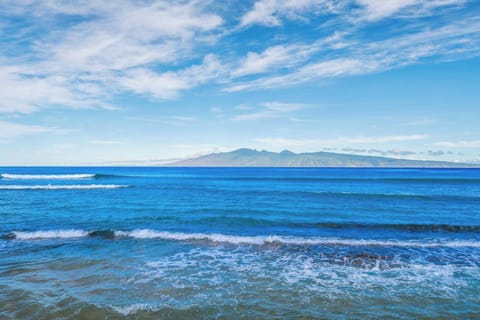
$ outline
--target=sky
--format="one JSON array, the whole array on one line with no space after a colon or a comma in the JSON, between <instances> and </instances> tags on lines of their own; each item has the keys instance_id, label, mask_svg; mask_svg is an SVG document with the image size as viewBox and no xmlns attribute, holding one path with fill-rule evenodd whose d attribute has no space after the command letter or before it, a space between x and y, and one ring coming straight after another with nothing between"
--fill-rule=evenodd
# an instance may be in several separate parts
<instances>
[{"instance_id":1,"label":"sky","mask_svg":"<svg viewBox=\"0 0 480 320\"><path fill-rule=\"evenodd\" d=\"M326 151L414 159L480 162L480 0L316 0L192 1L14 0L0 1L0 165L66 165L132 163L144 164L246 147L260 150L305 152Z\"/></svg>"}]
</instances>

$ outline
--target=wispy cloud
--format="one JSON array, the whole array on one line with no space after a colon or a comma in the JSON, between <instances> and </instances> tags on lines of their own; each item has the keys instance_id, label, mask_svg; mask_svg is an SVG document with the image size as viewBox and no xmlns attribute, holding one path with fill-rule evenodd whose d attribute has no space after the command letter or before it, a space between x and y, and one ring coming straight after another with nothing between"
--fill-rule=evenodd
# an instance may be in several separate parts
<instances>
[{"instance_id":1,"label":"wispy cloud","mask_svg":"<svg viewBox=\"0 0 480 320\"><path fill-rule=\"evenodd\" d=\"M109 101L112 95L128 91L143 94L148 94L161 99L176 97L178 92L212 79L213 69L218 69L213 57L207 54L200 64L194 64L177 71L156 72L156 68L192 58L194 48L205 41L201 38L213 32L224 22L220 16L207 10L205 5L195 1L187 2L164 1L151 3L128 1L115 2L89 1L54 2L53 1L5 1L0 4L0 10L9 13L4 19L19 18L31 23L25 27L26 33L20 43L24 50L16 50L21 54L11 55L0 52L0 112L30 113L46 107L59 106L74 108L115 108ZM62 21L63 16L76 16L72 25L67 28ZM29 28L40 31L33 36Z\"/></svg>"},{"instance_id":2,"label":"wispy cloud","mask_svg":"<svg viewBox=\"0 0 480 320\"><path fill-rule=\"evenodd\" d=\"M375 70L375 67L356 59L348 59L340 58L306 65L284 75L266 77L255 80L231 85L224 90L228 92L240 91L250 89L265 89L290 85L306 82L316 78L327 78L364 73Z\"/></svg>"},{"instance_id":3,"label":"wispy cloud","mask_svg":"<svg viewBox=\"0 0 480 320\"><path fill-rule=\"evenodd\" d=\"M3 1L0 5L3 35L7 35L8 44L0 48L0 113L30 113L45 108L57 107L118 109L114 98L124 94L135 94L155 99L176 99L183 92L199 86L210 84L219 85L226 92L277 88L316 80L378 72L431 59L436 61L477 56L480 51L480 20L472 14L461 20L446 20L434 25L419 24L402 32L386 32L385 36L373 39L363 36L362 27L386 17L394 17L398 20L433 14L442 9L457 9L466 4L467 0L393 0L389 1L369 0L298 0L256 0L246 12L222 11L211 1L133 1L108 2L95 0L85 1L77 0L66 2L32 0L28 1ZM320 16L324 24L335 27L312 37L293 37L269 41L252 48L232 48L229 35L240 36L249 26L256 25L275 27L288 22L298 23L310 31L316 30ZM16 20L25 21L19 28ZM234 26L240 20L241 29Z\"/></svg>"},{"instance_id":4,"label":"wispy cloud","mask_svg":"<svg viewBox=\"0 0 480 320\"><path fill-rule=\"evenodd\" d=\"M0 66L0 113L21 113L28 114L43 108L50 107L67 106L71 108L79 109L92 108L96 107L108 109L115 109L116 107L99 99L95 98L75 85L67 85L68 79L64 76L58 75L35 75L30 73L26 68L18 67L4 67Z\"/></svg>"},{"instance_id":5,"label":"wispy cloud","mask_svg":"<svg viewBox=\"0 0 480 320\"><path fill-rule=\"evenodd\" d=\"M385 156L410 156L418 154L416 153L418 152L409 150L391 149L387 150L373 149L360 149L348 147L346 148L342 148L341 151L343 152L361 154L369 154Z\"/></svg>"},{"instance_id":6,"label":"wispy cloud","mask_svg":"<svg viewBox=\"0 0 480 320\"><path fill-rule=\"evenodd\" d=\"M480 140L463 140L461 141L443 141L435 143L435 145L439 146L455 148L475 148L480 147Z\"/></svg>"},{"instance_id":7,"label":"wispy cloud","mask_svg":"<svg viewBox=\"0 0 480 320\"><path fill-rule=\"evenodd\" d=\"M288 112L292 112L297 110L304 109L308 106L307 105L299 103L290 103L278 102L272 101L274 102L267 102L263 103L263 106L269 110L275 112L281 112L283 113Z\"/></svg>"},{"instance_id":8,"label":"wispy cloud","mask_svg":"<svg viewBox=\"0 0 480 320\"><path fill-rule=\"evenodd\" d=\"M428 138L428 135L418 134L411 135L381 136L377 137L365 136L345 137L341 137L330 139L302 139L280 138L258 138L254 140L269 146L280 147L295 147L302 146L323 147L327 146L331 147L335 147L348 145L367 144L374 144L398 142L413 141L423 140Z\"/></svg>"},{"instance_id":9,"label":"wispy cloud","mask_svg":"<svg viewBox=\"0 0 480 320\"><path fill-rule=\"evenodd\" d=\"M219 107L211 107L210 110L213 114L214 113L218 114L223 112L223 109Z\"/></svg>"},{"instance_id":10,"label":"wispy cloud","mask_svg":"<svg viewBox=\"0 0 480 320\"><path fill-rule=\"evenodd\" d=\"M191 88L217 78L221 77L223 67L215 55L207 55L201 64L195 65L189 67L175 72L171 71L163 73L158 73L144 68L129 70L123 76L116 79L112 79L112 81L117 81L120 86L136 93L141 94L147 94L158 98L167 99L176 97L179 91Z\"/></svg>"},{"instance_id":11,"label":"wispy cloud","mask_svg":"<svg viewBox=\"0 0 480 320\"><path fill-rule=\"evenodd\" d=\"M350 40L349 46L339 50L336 58L332 58L328 55L311 59L306 63L278 73L271 74L253 80L234 82L223 89L228 92L277 88L316 80L372 73L396 68L430 59L437 61L449 60L453 57L460 55L465 58L480 55L480 20L477 16L461 21L455 21L450 24L435 28L427 28L418 32L405 34L378 41L370 41Z\"/></svg>"},{"instance_id":12,"label":"wispy cloud","mask_svg":"<svg viewBox=\"0 0 480 320\"><path fill-rule=\"evenodd\" d=\"M282 25L283 19L292 20L303 20L307 19L309 15L316 14L324 14L335 13L345 6L346 2L344 1L320 0L259 0L254 3L252 8L241 17L241 26L247 26L257 24L273 27Z\"/></svg>"},{"instance_id":13,"label":"wispy cloud","mask_svg":"<svg viewBox=\"0 0 480 320\"><path fill-rule=\"evenodd\" d=\"M304 21L313 15L336 15L343 12L345 19L353 19L356 21L372 21L394 16L427 16L432 14L439 8L450 6L460 6L468 0L390 0L386 1L382 0L307 0L259 0L254 3L253 7L242 16L240 25L244 27L256 24L265 26L274 27L282 25L284 20L297 20Z\"/></svg>"},{"instance_id":14,"label":"wispy cloud","mask_svg":"<svg viewBox=\"0 0 480 320\"><path fill-rule=\"evenodd\" d=\"M121 141L113 140L99 140L95 139L90 141L91 144L102 145L116 145L121 144Z\"/></svg>"},{"instance_id":15,"label":"wispy cloud","mask_svg":"<svg viewBox=\"0 0 480 320\"><path fill-rule=\"evenodd\" d=\"M167 125L172 126L185 126L192 122L197 120L197 119L193 117L181 116L168 116L164 117L128 117L128 120L138 121L150 123L155 123Z\"/></svg>"},{"instance_id":16,"label":"wispy cloud","mask_svg":"<svg viewBox=\"0 0 480 320\"><path fill-rule=\"evenodd\" d=\"M387 1L377 0L355 0L363 8L356 13L363 19L370 20L377 20L397 14L409 16L428 15L435 11L435 9L447 6L461 5L467 1L465 0L391 0Z\"/></svg>"},{"instance_id":17,"label":"wispy cloud","mask_svg":"<svg viewBox=\"0 0 480 320\"><path fill-rule=\"evenodd\" d=\"M56 128L42 126L22 124L13 122L0 121L0 139L9 139L14 138L19 136L30 135L55 132Z\"/></svg>"},{"instance_id":18,"label":"wispy cloud","mask_svg":"<svg viewBox=\"0 0 480 320\"><path fill-rule=\"evenodd\" d=\"M431 118L419 118L421 119L417 119L405 122L403 125L408 126L425 126L435 124L437 121L437 119Z\"/></svg>"},{"instance_id":19,"label":"wispy cloud","mask_svg":"<svg viewBox=\"0 0 480 320\"><path fill-rule=\"evenodd\" d=\"M266 102L261 104L260 108L259 108L252 112L239 114L231 118L231 120L238 121L258 120L259 119L272 118L284 116L298 110L304 109L309 106L303 104L295 103L291 103L277 102L273 101L271 102ZM244 106L238 110L251 110L251 107L247 108Z\"/></svg>"},{"instance_id":20,"label":"wispy cloud","mask_svg":"<svg viewBox=\"0 0 480 320\"><path fill-rule=\"evenodd\" d=\"M248 52L245 58L241 61L239 66L231 72L231 77L239 77L248 75L265 73L274 69L282 69L289 68L305 60L316 50L315 45L276 45L268 48L262 52L258 53L254 52Z\"/></svg>"}]
</instances>

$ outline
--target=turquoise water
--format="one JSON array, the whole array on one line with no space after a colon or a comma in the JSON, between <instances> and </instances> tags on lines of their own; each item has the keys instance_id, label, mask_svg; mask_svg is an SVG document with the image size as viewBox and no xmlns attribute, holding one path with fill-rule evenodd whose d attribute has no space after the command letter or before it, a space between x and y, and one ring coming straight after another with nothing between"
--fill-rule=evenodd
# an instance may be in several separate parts
<instances>
[{"instance_id":1,"label":"turquoise water","mask_svg":"<svg viewBox=\"0 0 480 320\"><path fill-rule=\"evenodd\" d=\"M133 318L144 319L277 318L281 319L338 318L480 318L480 169L347 169L195 168L36 168L0 168L0 319L110 319Z\"/></svg>"}]
</instances>

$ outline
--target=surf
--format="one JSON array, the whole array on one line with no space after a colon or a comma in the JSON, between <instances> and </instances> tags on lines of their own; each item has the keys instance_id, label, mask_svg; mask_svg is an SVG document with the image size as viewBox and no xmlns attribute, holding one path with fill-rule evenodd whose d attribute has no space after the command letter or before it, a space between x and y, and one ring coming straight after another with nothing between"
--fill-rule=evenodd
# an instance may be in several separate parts
<instances>
[{"instance_id":1,"label":"surf","mask_svg":"<svg viewBox=\"0 0 480 320\"><path fill-rule=\"evenodd\" d=\"M306 237L279 235L255 235L251 236L223 234L219 233L190 233L163 231L148 229L135 229L130 231L103 229L105 230L93 230L89 231L81 229L61 229L57 230L21 231L13 231L1 236L2 239L9 240L62 239L93 237L97 238L110 239L132 238L135 239L157 239L173 241L200 241L214 243L219 243L237 245L266 245L273 244L307 246L319 246L386 247L412 247L423 248L446 247L452 248L463 247L469 247L480 248L480 241L472 240L433 240L429 239L413 240L389 240L357 239L326 237Z\"/></svg>"},{"instance_id":2,"label":"surf","mask_svg":"<svg viewBox=\"0 0 480 320\"><path fill-rule=\"evenodd\" d=\"M54 180L56 179L63 180L88 179L96 177L96 174L11 174L5 173L0 175L0 177L5 179L20 180Z\"/></svg>"},{"instance_id":3,"label":"surf","mask_svg":"<svg viewBox=\"0 0 480 320\"><path fill-rule=\"evenodd\" d=\"M54 185L48 184L50 185L0 185L0 190L79 190L102 189L113 189L124 188L131 187L128 185L106 184L100 184L78 185Z\"/></svg>"}]
</instances>

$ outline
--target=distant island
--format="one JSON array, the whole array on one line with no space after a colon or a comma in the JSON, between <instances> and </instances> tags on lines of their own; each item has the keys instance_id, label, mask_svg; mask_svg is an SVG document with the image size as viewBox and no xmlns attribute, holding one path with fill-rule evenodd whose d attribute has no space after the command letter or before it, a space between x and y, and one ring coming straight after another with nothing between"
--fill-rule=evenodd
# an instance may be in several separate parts
<instances>
[{"instance_id":1,"label":"distant island","mask_svg":"<svg viewBox=\"0 0 480 320\"><path fill-rule=\"evenodd\" d=\"M439 161L413 160L383 157L336 153L326 152L296 153L286 150L277 153L264 150L261 151L245 148L228 152L214 153L193 158L173 162L165 165L167 166L190 167L389 167L400 168L404 167L423 168L447 168L458 167L462 168L475 167L479 167L478 165L463 163Z\"/></svg>"}]
</instances>

